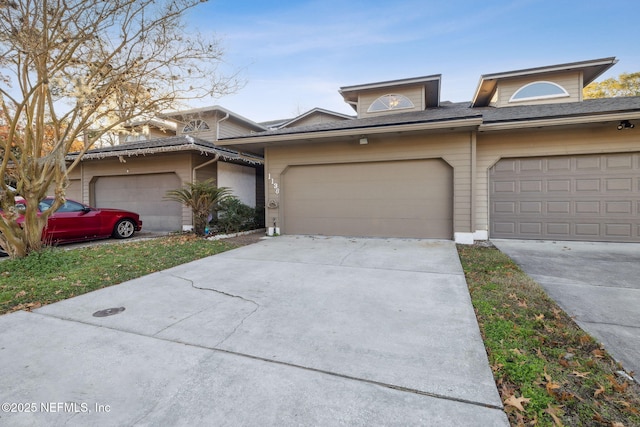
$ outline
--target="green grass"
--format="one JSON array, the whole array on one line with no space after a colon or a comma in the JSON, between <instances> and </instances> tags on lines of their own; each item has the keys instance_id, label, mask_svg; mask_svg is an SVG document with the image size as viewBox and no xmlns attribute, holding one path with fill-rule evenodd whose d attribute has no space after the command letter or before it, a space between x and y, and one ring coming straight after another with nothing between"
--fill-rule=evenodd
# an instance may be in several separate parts
<instances>
[{"instance_id":1,"label":"green grass","mask_svg":"<svg viewBox=\"0 0 640 427\"><path fill-rule=\"evenodd\" d=\"M31 254L24 259L0 261L0 314L26 309L31 309L125 281L234 248L232 244L221 241L211 241L188 235L179 235L140 241L106 244L78 249L67 250L63 247L47 248L41 252Z\"/></svg>"},{"instance_id":2,"label":"green grass","mask_svg":"<svg viewBox=\"0 0 640 427\"><path fill-rule=\"evenodd\" d=\"M546 294L542 288L525 274L504 254L492 247L459 245L458 249L494 377L512 425L565 426L640 426L640 392L637 385L615 375L621 368L594 340L577 326Z\"/></svg>"}]
</instances>

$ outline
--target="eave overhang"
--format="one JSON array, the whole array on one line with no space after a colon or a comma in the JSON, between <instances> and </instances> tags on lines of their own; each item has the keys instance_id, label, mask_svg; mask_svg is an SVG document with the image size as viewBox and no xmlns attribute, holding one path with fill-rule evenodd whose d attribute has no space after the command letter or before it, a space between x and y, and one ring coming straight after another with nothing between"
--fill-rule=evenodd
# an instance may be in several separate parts
<instances>
[{"instance_id":1,"label":"eave overhang","mask_svg":"<svg viewBox=\"0 0 640 427\"><path fill-rule=\"evenodd\" d=\"M153 141L140 144L124 144L112 147L92 149L82 155L81 161L98 160L110 158L117 158L122 159L134 157L144 157L158 154L191 151L205 156L210 155L217 156L224 161L244 163L254 165L260 165L264 164L264 160L259 156L252 154L237 152L227 148L222 148L200 143L192 137L178 137L179 141L169 144L164 144L168 138L161 138L157 139L158 143L154 145ZM79 155L79 153L69 153L64 159L68 161L74 161Z\"/></svg>"},{"instance_id":2,"label":"eave overhang","mask_svg":"<svg viewBox=\"0 0 640 427\"><path fill-rule=\"evenodd\" d=\"M287 133L267 135L259 135L219 140L216 144L237 150L248 151L254 153L262 153L265 147L291 145L302 143L318 143L328 140L355 140L367 136L382 136L386 134L392 134L426 132L436 132L465 131L477 129L482 122L482 116L475 116L444 120L389 124L373 126L351 127L347 129L338 129L293 133Z\"/></svg>"},{"instance_id":3,"label":"eave overhang","mask_svg":"<svg viewBox=\"0 0 640 427\"><path fill-rule=\"evenodd\" d=\"M626 112L603 114L579 115L580 116L561 117L534 119L527 119L503 121L487 122L482 123L478 128L478 132L484 132L510 130L551 127L556 126L587 125L591 124L613 122L624 120L640 120L640 110L633 112Z\"/></svg>"},{"instance_id":4,"label":"eave overhang","mask_svg":"<svg viewBox=\"0 0 640 427\"><path fill-rule=\"evenodd\" d=\"M201 116L207 113L211 114L219 112L226 116L226 115L258 132L267 130L267 128L245 117L231 111L219 105L214 105L216 106L197 108L160 114L159 117L163 118L167 118L181 122L185 122Z\"/></svg>"}]
</instances>

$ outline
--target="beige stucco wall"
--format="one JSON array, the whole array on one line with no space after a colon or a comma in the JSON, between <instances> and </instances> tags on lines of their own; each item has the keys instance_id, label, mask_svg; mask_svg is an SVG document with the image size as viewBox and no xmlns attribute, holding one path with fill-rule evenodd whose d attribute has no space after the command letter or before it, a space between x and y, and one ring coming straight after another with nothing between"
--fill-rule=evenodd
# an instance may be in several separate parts
<instances>
[{"instance_id":1,"label":"beige stucco wall","mask_svg":"<svg viewBox=\"0 0 640 427\"><path fill-rule=\"evenodd\" d=\"M232 195L239 199L243 203L251 207L255 207L256 201L255 169L250 167L229 163L221 163L218 163L218 176L217 181L219 187L226 187L231 189Z\"/></svg>"},{"instance_id":2,"label":"beige stucco wall","mask_svg":"<svg viewBox=\"0 0 640 427\"><path fill-rule=\"evenodd\" d=\"M341 142L329 141L320 143L268 147L265 152L266 163L265 168L267 201L272 200L279 204L287 189L281 187L283 175L289 166L299 165L363 162L374 161L441 158L454 168L454 209L453 216L454 232L471 232L471 216L472 194L471 188L472 136L471 132L460 132L425 135L416 135L385 137L368 137L369 143L361 146L357 140ZM286 234L286 220L281 209L267 207L265 215L266 223L271 225L274 217L282 230ZM277 195L276 188L282 189Z\"/></svg>"},{"instance_id":3,"label":"beige stucco wall","mask_svg":"<svg viewBox=\"0 0 640 427\"><path fill-rule=\"evenodd\" d=\"M476 179L475 216L476 230L488 230L489 218L489 169L502 158L561 155L631 152L640 152L640 133L632 131L620 131L616 129L617 122L611 122L606 124L588 125L567 128L525 129L515 131L481 132L477 134L477 164Z\"/></svg>"}]
</instances>

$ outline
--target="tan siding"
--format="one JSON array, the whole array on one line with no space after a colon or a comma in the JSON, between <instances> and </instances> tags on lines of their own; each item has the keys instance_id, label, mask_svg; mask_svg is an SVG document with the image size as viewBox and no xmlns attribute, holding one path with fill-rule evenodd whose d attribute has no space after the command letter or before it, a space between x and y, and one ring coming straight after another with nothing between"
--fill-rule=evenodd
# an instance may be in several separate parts
<instances>
[{"instance_id":1,"label":"tan siding","mask_svg":"<svg viewBox=\"0 0 640 427\"><path fill-rule=\"evenodd\" d=\"M220 138L231 138L251 134L252 130L244 125L231 119L220 122Z\"/></svg>"},{"instance_id":2,"label":"tan siding","mask_svg":"<svg viewBox=\"0 0 640 427\"><path fill-rule=\"evenodd\" d=\"M419 111L424 110L424 95L422 86L413 86L415 87L384 89L386 90L368 92L359 96L358 105L358 118L376 116L395 113L392 111L386 111L374 113L368 113L367 111L373 102L381 96L389 94L398 94L406 96L416 106L412 109L405 109L394 111L398 112Z\"/></svg>"},{"instance_id":3,"label":"tan siding","mask_svg":"<svg viewBox=\"0 0 640 427\"><path fill-rule=\"evenodd\" d=\"M557 103L576 102L581 100L581 94L582 90L581 81L581 73L576 72L570 73L563 73L540 77L528 77L517 79L502 81L498 83L498 93L497 106L500 107L516 105L547 104L552 103ZM561 86L569 93L570 97L519 102L515 103L509 103L509 99L518 89L527 84L536 81L549 81L557 84Z\"/></svg>"},{"instance_id":4,"label":"tan siding","mask_svg":"<svg viewBox=\"0 0 640 427\"><path fill-rule=\"evenodd\" d=\"M615 123L604 125L566 130L535 130L480 133L477 138L477 159L476 226L477 230L488 230L489 197L488 192L488 174L489 168L502 158L560 155L631 152L638 151L640 147L640 141L636 132L622 132L615 129Z\"/></svg>"},{"instance_id":5,"label":"tan siding","mask_svg":"<svg viewBox=\"0 0 640 427\"><path fill-rule=\"evenodd\" d=\"M209 141L216 141L216 128L217 118L215 112L205 112L203 113L194 114L192 117L186 118L182 121L177 123L177 135L189 135ZM184 133L183 130L186 124L188 124L191 120L195 120L198 119L205 121L209 127L209 130Z\"/></svg>"},{"instance_id":6,"label":"tan siding","mask_svg":"<svg viewBox=\"0 0 640 427\"><path fill-rule=\"evenodd\" d=\"M470 136L467 132L456 134L443 134L427 136L399 136L386 138L370 137L368 145L359 145L357 140L350 142L331 142L309 145L270 147L266 150L265 156L268 160L265 171L267 179L266 186L267 200L279 201L284 191L276 195L276 185L281 189L281 176L289 165L302 165L417 159L441 158L454 168L454 232L470 232L471 211L470 164L471 153L470 144ZM267 209L266 218L269 225L273 222L274 216L286 234L286 221L280 209ZM269 175L273 181L273 185L269 179Z\"/></svg>"},{"instance_id":7,"label":"tan siding","mask_svg":"<svg viewBox=\"0 0 640 427\"><path fill-rule=\"evenodd\" d=\"M216 179L217 175L217 167L218 163L216 162L201 167L195 171L196 175L195 177L197 181L204 181L210 179ZM213 157L208 157L196 155L192 155L191 160L194 167L195 168L213 160Z\"/></svg>"}]
</instances>

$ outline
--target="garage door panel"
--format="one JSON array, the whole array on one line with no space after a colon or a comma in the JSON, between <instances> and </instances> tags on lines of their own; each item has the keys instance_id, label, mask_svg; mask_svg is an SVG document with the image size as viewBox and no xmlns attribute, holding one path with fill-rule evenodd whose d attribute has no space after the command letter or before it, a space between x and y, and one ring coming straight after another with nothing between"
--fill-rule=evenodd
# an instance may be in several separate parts
<instances>
[{"instance_id":1,"label":"garage door panel","mask_svg":"<svg viewBox=\"0 0 640 427\"><path fill-rule=\"evenodd\" d=\"M534 160L528 159L509 159L498 162L490 171L491 230L490 235L494 238L527 238L569 240L618 241L640 242L640 193L637 188L640 181L640 153L538 158ZM537 176L529 172L537 168Z\"/></svg>"},{"instance_id":2,"label":"garage door panel","mask_svg":"<svg viewBox=\"0 0 640 427\"><path fill-rule=\"evenodd\" d=\"M143 223L143 229L149 231L173 231L180 230L182 226L182 207L178 202L163 200L167 191L181 187L181 181L175 173L162 173L160 174L150 174L119 176L109 176L97 178L94 184L95 203L97 207L114 207L129 210L139 214Z\"/></svg>"},{"instance_id":3,"label":"garage door panel","mask_svg":"<svg viewBox=\"0 0 640 427\"><path fill-rule=\"evenodd\" d=\"M291 166L283 176L284 231L289 234L312 234L383 237L452 238L452 170L443 160L422 160L417 161L383 162L297 166Z\"/></svg>"}]
</instances>

